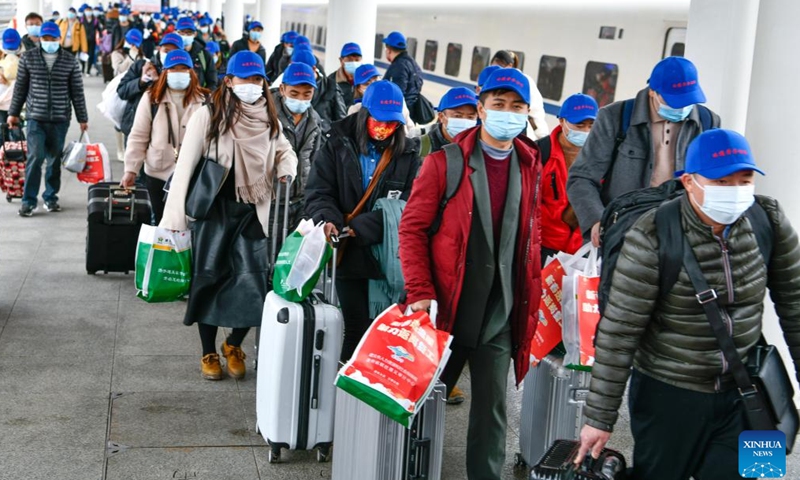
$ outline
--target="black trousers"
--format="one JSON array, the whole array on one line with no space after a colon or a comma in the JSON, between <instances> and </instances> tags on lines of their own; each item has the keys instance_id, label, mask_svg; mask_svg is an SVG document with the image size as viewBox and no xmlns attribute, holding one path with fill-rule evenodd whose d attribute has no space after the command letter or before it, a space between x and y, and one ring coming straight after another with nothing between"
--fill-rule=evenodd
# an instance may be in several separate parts
<instances>
[{"instance_id":1,"label":"black trousers","mask_svg":"<svg viewBox=\"0 0 800 480\"><path fill-rule=\"evenodd\" d=\"M165 205L165 196L164 187L166 182L142 173L145 185L149 193L155 219L155 225L159 224L163 216Z\"/></svg>"},{"instance_id":2,"label":"black trousers","mask_svg":"<svg viewBox=\"0 0 800 480\"><path fill-rule=\"evenodd\" d=\"M336 282L336 290L342 311L344 323L344 335L342 351L340 361L345 362L351 358L358 344L372 322L369 312L368 279L344 279L338 278Z\"/></svg>"},{"instance_id":3,"label":"black trousers","mask_svg":"<svg viewBox=\"0 0 800 480\"><path fill-rule=\"evenodd\" d=\"M725 480L738 479L738 436L746 427L744 409L737 390L720 393L702 393L676 387L660 381L634 370L631 378L629 400L632 435L634 439L633 480L687 480L692 476L697 480Z\"/></svg>"}]
</instances>

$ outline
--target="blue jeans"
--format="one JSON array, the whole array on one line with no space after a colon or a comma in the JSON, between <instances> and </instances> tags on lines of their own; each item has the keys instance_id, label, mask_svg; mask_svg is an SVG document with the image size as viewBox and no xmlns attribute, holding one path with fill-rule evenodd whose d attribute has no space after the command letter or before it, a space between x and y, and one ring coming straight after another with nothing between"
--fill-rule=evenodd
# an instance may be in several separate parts
<instances>
[{"instance_id":1,"label":"blue jeans","mask_svg":"<svg viewBox=\"0 0 800 480\"><path fill-rule=\"evenodd\" d=\"M36 207L38 193L40 188L43 164L47 163L45 177L45 190L42 196L43 200L47 203L58 201L58 194L61 184L61 157L69 122L41 122L28 118L27 138L28 154L25 175L24 193L22 203L27 206Z\"/></svg>"}]
</instances>

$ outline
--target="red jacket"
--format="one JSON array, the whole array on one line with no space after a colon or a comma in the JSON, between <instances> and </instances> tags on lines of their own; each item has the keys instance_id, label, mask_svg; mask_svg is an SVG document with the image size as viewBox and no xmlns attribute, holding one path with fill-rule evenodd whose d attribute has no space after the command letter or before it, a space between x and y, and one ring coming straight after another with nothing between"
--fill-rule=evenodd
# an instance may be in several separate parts
<instances>
[{"instance_id":1,"label":"red jacket","mask_svg":"<svg viewBox=\"0 0 800 480\"><path fill-rule=\"evenodd\" d=\"M563 213L569 206L566 189L568 172L566 165L562 148L558 138L562 130L560 124L551 132L550 137L551 150L549 159L543 167L542 178L542 198L541 202L542 214L542 222L541 243L543 247L572 254L584 244L580 228L573 229L562 220Z\"/></svg>"},{"instance_id":2,"label":"red jacket","mask_svg":"<svg viewBox=\"0 0 800 480\"><path fill-rule=\"evenodd\" d=\"M457 192L449 201L443 215L439 231L430 238L427 233L436 216L446 185L446 158L443 150L429 155L423 163L404 211L399 230L400 258L406 285L408 303L435 298L439 303L437 328L451 332L463 284L465 259L472 221L474 193L469 177L473 170L469 166L469 158L478 139L481 127L475 127L456 138L463 153L465 165L463 179ZM540 197L541 168L536 144L526 137L517 137L514 142L521 169L521 204L517 207L508 204L507 208L519 208L520 225L516 244L514 280L514 303L510 318L512 330L512 354L518 386L528 372L530 344L536 328L541 294L540 219Z\"/></svg>"}]
</instances>

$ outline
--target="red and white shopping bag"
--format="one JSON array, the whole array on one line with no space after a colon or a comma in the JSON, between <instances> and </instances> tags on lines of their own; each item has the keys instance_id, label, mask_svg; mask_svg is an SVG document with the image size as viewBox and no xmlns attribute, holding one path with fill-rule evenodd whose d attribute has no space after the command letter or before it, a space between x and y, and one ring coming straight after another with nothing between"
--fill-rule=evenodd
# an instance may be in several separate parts
<instances>
[{"instance_id":1,"label":"red and white shopping bag","mask_svg":"<svg viewBox=\"0 0 800 480\"><path fill-rule=\"evenodd\" d=\"M600 319L598 291L600 284L600 269L597 248L591 247L588 259L583 269L575 271L564 277L563 283L562 304L564 320L563 329L563 340L566 351L564 363L567 367L582 370L591 370L595 357L594 339Z\"/></svg>"},{"instance_id":2,"label":"red and white shopping bag","mask_svg":"<svg viewBox=\"0 0 800 480\"><path fill-rule=\"evenodd\" d=\"M108 182L112 181L112 175L109 155L105 146L101 143L85 143L86 155L86 160L84 170L77 174L78 181L88 184L95 184L101 182Z\"/></svg>"}]
</instances>

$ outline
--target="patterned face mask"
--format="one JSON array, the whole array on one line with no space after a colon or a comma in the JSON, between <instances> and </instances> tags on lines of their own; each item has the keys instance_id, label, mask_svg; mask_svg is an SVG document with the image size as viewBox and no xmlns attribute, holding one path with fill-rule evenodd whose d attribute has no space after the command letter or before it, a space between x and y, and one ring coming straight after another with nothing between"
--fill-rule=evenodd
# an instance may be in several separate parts
<instances>
[{"instance_id":1,"label":"patterned face mask","mask_svg":"<svg viewBox=\"0 0 800 480\"><path fill-rule=\"evenodd\" d=\"M379 121L370 116L367 120L367 130L369 135L373 140L380 141L385 140L391 136L399 126L399 122L385 122Z\"/></svg>"}]
</instances>

